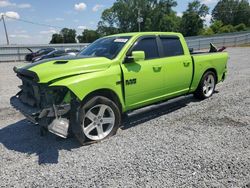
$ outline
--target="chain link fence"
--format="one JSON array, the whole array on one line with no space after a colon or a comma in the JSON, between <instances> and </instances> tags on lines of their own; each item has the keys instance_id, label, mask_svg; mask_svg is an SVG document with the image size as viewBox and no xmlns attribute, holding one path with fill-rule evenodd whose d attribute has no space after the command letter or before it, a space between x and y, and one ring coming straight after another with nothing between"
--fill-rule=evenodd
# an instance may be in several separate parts
<instances>
[{"instance_id":1,"label":"chain link fence","mask_svg":"<svg viewBox=\"0 0 250 188\"><path fill-rule=\"evenodd\" d=\"M42 48L53 47L57 49L64 49L69 48L76 49L80 50L84 48L89 44L85 43L78 43L76 44L61 44L29 45L0 45L0 62L13 61L24 61L25 55L31 52L26 48L30 48L32 51L36 51ZM242 45L246 44L250 44L250 33L243 33L245 34L230 35L226 34L225 36L199 37L201 38L195 37L187 37L186 40L189 47L189 48L193 48L194 50L198 50L205 49L209 48L209 43L213 43L215 45L219 47L224 46L229 47Z\"/></svg>"}]
</instances>

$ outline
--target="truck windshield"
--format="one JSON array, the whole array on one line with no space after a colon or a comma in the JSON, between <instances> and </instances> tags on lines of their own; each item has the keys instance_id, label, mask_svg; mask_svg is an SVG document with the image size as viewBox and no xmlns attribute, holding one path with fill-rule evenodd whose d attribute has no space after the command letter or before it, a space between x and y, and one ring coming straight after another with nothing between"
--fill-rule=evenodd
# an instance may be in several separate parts
<instances>
[{"instance_id":1,"label":"truck windshield","mask_svg":"<svg viewBox=\"0 0 250 188\"><path fill-rule=\"evenodd\" d=\"M128 41L131 37L127 36L122 36L124 37L112 37L102 38L97 40L91 44L89 46L79 53L79 56L83 56L100 57L105 57L110 59L114 59L123 47Z\"/></svg>"}]
</instances>

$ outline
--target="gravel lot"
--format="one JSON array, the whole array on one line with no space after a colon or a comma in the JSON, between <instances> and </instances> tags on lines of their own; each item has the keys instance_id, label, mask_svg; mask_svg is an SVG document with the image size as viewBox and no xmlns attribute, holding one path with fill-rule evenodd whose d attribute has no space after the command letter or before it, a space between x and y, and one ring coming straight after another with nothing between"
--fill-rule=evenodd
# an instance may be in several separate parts
<instances>
[{"instance_id":1,"label":"gravel lot","mask_svg":"<svg viewBox=\"0 0 250 188\"><path fill-rule=\"evenodd\" d=\"M216 94L210 99L203 101L194 100L190 95L161 104L149 107L130 114L116 136L102 142L79 148L78 142L73 138L64 140L50 134L43 137L39 137L39 128L35 125L28 123L21 114L10 107L9 98L16 93L19 82L12 70L12 67L23 63L0 63L0 187L7 187L132 187L250 187L250 61L249 57L250 48L230 48L229 73L225 82L218 85Z\"/></svg>"}]
</instances>

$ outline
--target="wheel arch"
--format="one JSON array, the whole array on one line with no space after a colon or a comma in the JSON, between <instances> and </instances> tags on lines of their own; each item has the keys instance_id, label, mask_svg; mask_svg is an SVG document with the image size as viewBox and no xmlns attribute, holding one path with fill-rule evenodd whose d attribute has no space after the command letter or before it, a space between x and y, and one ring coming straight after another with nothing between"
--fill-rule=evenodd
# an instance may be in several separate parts
<instances>
[{"instance_id":1,"label":"wheel arch","mask_svg":"<svg viewBox=\"0 0 250 188\"><path fill-rule=\"evenodd\" d=\"M86 102L86 101L95 96L100 96L105 97L113 101L118 107L121 112L123 112L123 106L119 98L118 94L114 91L110 89L104 88L103 89L99 89L92 91L85 96L82 101L82 103Z\"/></svg>"},{"instance_id":2,"label":"wheel arch","mask_svg":"<svg viewBox=\"0 0 250 188\"><path fill-rule=\"evenodd\" d=\"M203 74L201 78L202 79L204 75L205 74L210 71L214 73L215 74L216 84L218 83L218 76L217 72L215 68L208 68Z\"/></svg>"}]
</instances>

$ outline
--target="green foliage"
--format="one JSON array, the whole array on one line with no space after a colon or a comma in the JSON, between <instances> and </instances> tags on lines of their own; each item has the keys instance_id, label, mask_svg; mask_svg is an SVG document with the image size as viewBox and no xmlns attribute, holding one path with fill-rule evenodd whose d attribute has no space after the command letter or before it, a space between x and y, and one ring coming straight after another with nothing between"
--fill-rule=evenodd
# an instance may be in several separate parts
<instances>
[{"instance_id":1,"label":"green foliage","mask_svg":"<svg viewBox=\"0 0 250 188\"><path fill-rule=\"evenodd\" d=\"M246 31L247 29L246 25L242 23L237 25L233 28L237 31Z\"/></svg>"},{"instance_id":2,"label":"green foliage","mask_svg":"<svg viewBox=\"0 0 250 188\"><path fill-rule=\"evenodd\" d=\"M82 33L82 35L77 36L77 38L80 44L81 43L91 43L100 37L100 36L97 31L93 30L91 30L85 29Z\"/></svg>"},{"instance_id":3,"label":"green foliage","mask_svg":"<svg viewBox=\"0 0 250 188\"><path fill-rule=\"evenodd\" d=\"M214 33L218 33L221 27L223 27L223 25L222 21L218 20L214 21L210 26L210 27Z\"/></svg>"},{"instance_id":4,"label":"green foliage","mask_svg":"<svg viewBox=\"0 0 250 188\"><path fill-rule=\"evenodd\" d=\"M57 34L53 34L52 36L52 40L51 38L50 44L54 44L63 43L63 39L62 35L55 33Z\"/></svg>"},{"instance_id":5,"label":"green foliage","mask_svg":"<svg viewBox=\"0 0 250 188\"><path fill-rule=\"evenodd\" d=\"M73 29L63 28L60 33L62 35L64 43L76 43L76 30Z\"/></svg>"},{"instance_id":6,"label":"green foliage","mask_svg":"<svg viewBox=\"0 0 250 188\"><path fill-rule=\"evenodd\" d=\"M249 20L250 14L250 6L248 0L220 0L216 5L212 12L212 13L213 20L220 20L225 25L229 25L229 24L233 25L237 25L241 23L243 23L247 26L250 26L250 18Z\"/></svg>"},{"instance_id":7,"label":"green foliage","mask_svg":"<svg viewBox=\"0 0 250 188\"><path fill-rule=\"evenodd\" d=\"M213 32L212 28L208 27L209 28L205 28L201 33L201 35L205 35L209 36L214 34L214 30Z\"/></svg>"},{"instance_id":8,"label":"green foliage","mask_svg":"<svg viewBox=\"0 0 250 188\"><path fill-rule=\"evenodd\" d=\"M180 21L176 15L176 13L171 9L177 5L176 0L117 0L116 1L111 8L105 10L102 14L101 20L98 24L98 33L104 33L105 35L123 32L133 32L138 31L138 24L137 22L138 14L145 20L141 24L141 31L167 31L171 30L176 31L178 30Z\"/></svg>"},{"instance_id":9,"label":"green foliage","mask_svg":"<svg viewBox=\"0 0 250 188\"><path fill-rule=\"evenodd\" d=\"M76 30L72 29L64 28L60 31L60 34L57 33L52 35L52 38L50 42L51 44L58 43L76 43Z\"/></svg>"},{"instance_id":10,"label":"green foliage","mask_svg":"<svg viewBox=\"0 0 250 188\"><path fill-rule=\"evenodd\" d=\"M229 24L230 25L226 25L220 28L218 33L226 33L235 32L235 30L233 26Z\"/></svg>"},{"instance_id":11,"label":"green foliage","mask_svg":"<svg viewBox=\"0 0 250 188\"><path fill-rule=\"evenodd\" d=\"M201 17L205 17L208 13L209 8L204 4L201 4L200 1L196 0L188 4L188 8L183 14L181 22L181 31L184 35L185 36L193 36L198 35L203 28L204 26L204 21Z\"/></svg>"},{"instance_id":12,"label":"green foliage","mask_svg":"<svg viewBox=\"0 0 250 188\"><path fill-rule=\"evenodd\" d=\"M160 20L159 29L161 31L165 31L178 32L180 27L181 19L181 18L176 15L176 14L172 12L172 13L164 15L164 17Z\"/></svg>"}]
</instances>

